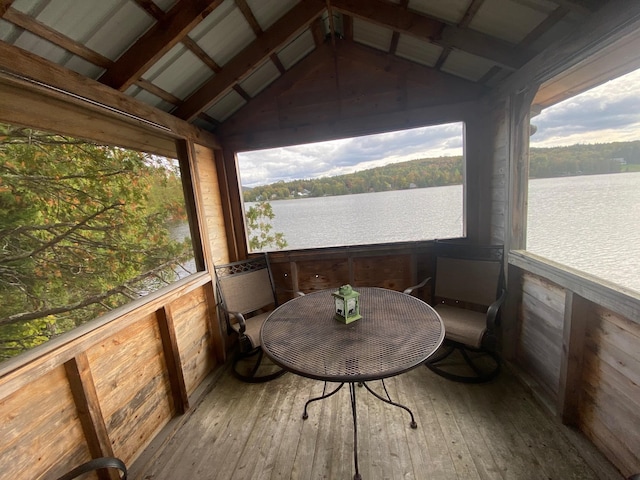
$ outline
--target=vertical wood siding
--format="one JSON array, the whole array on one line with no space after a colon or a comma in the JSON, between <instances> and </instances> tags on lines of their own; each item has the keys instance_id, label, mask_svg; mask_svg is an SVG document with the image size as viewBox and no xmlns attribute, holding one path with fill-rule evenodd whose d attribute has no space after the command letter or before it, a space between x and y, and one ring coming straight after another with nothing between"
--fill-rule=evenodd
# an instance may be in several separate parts
<instances>
[{"instance_id":1,"label":"vertical wood siding","mask_svg":"<svg viewBox=\"0 0 640 480\"><path fill-rule=\"evenodd\" d=\"M156 314L152 312L127 328L101 341L91 348L87 352L96 388L108 434L113 446L113 453L128 464L147 445L162 426L167 423L172 416L175 408L171 401L172 397Z\"/></svg>"},{"instance_id":2,"label":"vertical wood siding","mask_svg":"<svg viewBox=\"0 0 640 480\"><path fill-rule=\"evenodd\" d=\"M204 249L209 249L212 264L226 263L230 260L227 245L227 235L225 226L218 174L216 168L215 150L195 143L195 170L197 188L201 207L199 213L204 231L203 239L207 244Z\"/></svg>"},{"instance_id":3,"label":"vertical wood siding","mask_svg":"<svg viewBox=\"0 0 640 480\"><path fill-rule=\"evenodd\" d=\"M191 395L204 379L217 365L214 349L214 337L211 326L201 320L212 317L216 312L207 296L205 288L200 288L187 295L182 297L171 303L170 307L174 320L180 355L183 360L183 369L187 393Z\"/></svg>"},{"instance_id":4,"label":"vertical wood siding","mask_svg":"<svg viewBox=\"0 0 640 480\"><path fill-rule=\"evenodd\" d=\"M579 424L593 443L606 453L626 475L640 471L640 324L627 319L599 306L596 310L596 322L587 330L584 357L583 384L579 414Z\"/></svg>"},{"instance_id":5,"label":"vertical wood siding","mask_svg":"<svg viewBox=\"0 0 640 480\"><path fill-rule=\"evenodd\" d=\"M534 379L542 388L543 400L563 422L572 425L584 433L626 477L640 471L640 297L598 282L596 278L567 269L524 252L512 252L509 257L512 275L519 275L523 286L519 312L520 327L516 359L520 369Z\"/></svg>"},{"instance_id":6,"label":"vertical wood siding","mask_svg":"<svg viewBox=\"0 0 640 480\"><path fill-rule=\"evenodd\" d=\"M63 366L60 365L0 401L0 470L4 479L38 478L41 473L50 469L54 479L65 471L64 464L73 464L87 458L89 454L84 438L83 432Z\"/></svg>"},{"instance_id":7,"label":"vertical wood siding","mask_svg":"<svg viewBox=\"0 0 640 480\"><path fill-rule=\"evenodd\" d=\"M562 328L564 321L564 301L565 293L563 289L532 275L525 274L523 280L523 287L521 313L521 335L519 341L517 358L520 363L527 366L531 373L541 382L541 386L546 389L555 402L558 391L558 384L561 361L562 339Z\"/></svg>"},{"instance_id":8,"label":"vertical wood siding","mask_svg":"<svg viewBox=\"0 0 640 480\"><path fill-rule=\"evenodd\" d=\"M183 399L188 404L189 397L203 380L218 364L218 344L211 340L217 335L211 316L215 309L211 277L203 272L191 280L187 279L165 294L157 294L147 302L103 323L94 329L79 333L69 332L70 339L30 362L3 375L0 379L0 468L3 478L22 478L55 479L78 464L100 455L116 455L130 464L170 420L186 408L175 403ZM161 322L168 311L171 318L169 323L176 330L167 335L161 332ZM166 352L176 359L177 365L173 365ZM168 344L170 338L176 338L175 344Z\"/></svg>"}]
</instances>

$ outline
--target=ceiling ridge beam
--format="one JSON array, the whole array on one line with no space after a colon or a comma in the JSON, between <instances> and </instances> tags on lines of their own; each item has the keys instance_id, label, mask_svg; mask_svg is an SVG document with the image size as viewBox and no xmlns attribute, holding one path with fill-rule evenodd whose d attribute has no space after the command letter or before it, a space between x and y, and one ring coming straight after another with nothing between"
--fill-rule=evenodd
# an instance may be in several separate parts
<instances>
[{"instance_id":1,"label":"ceiling ridge beam","mask_svg":"<svg viewBox=\"0 0 640 480\"><path fill-rule=\"evenodd\" d=\"M190 96L172 113L177 117L189 121L196 117L200 111L204 111L218 99L231 90L236 83L251 73L280 46L303 30L325 10L325 3L320 0L306 0L296 5L284 15L273 25L263 33L259 40L254 41L222 67L221 71L209 80Z\"/></svg>"},{"instance_id":2,"label":"ceiling ridge beam","mask_svg":"<svg viewBox=\"0 0 640 480\"><path fill-rule=\"evenodd\" d=\"M100 82L119 90L124 91L130 86L159 59L179 42L199 23L221 4L223 0L181 0L172 7L162 20L157 22L125 52L121 56L100 78Z\"/></svg>"}]
</instances>

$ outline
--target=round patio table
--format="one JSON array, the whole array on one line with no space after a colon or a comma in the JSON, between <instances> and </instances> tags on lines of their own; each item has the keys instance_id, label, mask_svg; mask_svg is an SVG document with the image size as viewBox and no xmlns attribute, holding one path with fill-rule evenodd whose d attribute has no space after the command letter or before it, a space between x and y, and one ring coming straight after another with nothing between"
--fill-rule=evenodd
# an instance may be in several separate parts
<instances>
[{"instance_id":1,"label":"round patio table","mask_svg":"<svg viewBox=\"0 0 640 480\"><path fill-rule=\"evenodd\" d=\"M385 386L386 399L372 390L365 382L380 380L400 374L421 365L438 349L444 338L444 327L441 319L433 308L421 300L403 293L382 288L358 287L361 319L349 324L344 324L334 319L334 301L330 290L324 290L292 299L273 311L263 325L261 332L262 349L272 361L288 371L306 377L340 384L335 390L306 402L302 418L307 418L307 407L312 402L326 398L336 393L347 383L349 385L354 427L354 447L355 479L360 480L357 457L356 384L363 386L378 399L407 411L411 417L411 428L417 427L413 414L408 407L391 401Z\"/></svg>"}]
</instances>

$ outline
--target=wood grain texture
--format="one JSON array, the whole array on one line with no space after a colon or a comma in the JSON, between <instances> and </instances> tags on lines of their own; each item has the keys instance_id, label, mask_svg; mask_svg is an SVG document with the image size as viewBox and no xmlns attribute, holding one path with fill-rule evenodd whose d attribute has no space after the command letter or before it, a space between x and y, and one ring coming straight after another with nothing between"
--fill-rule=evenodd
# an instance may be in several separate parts
<instances>
[{"instance_id":1,"label":"wood grain texture","mask_svg":"<svg viewBox=\"0 0 640 480\"><path fill-rule=\"evenodd\" d=\"M170 384L157 319L155 313L144 317L119 333L105 339L87 352L96 382L96 388L115 455L130 463L168 421L174 414L174 409Z\"/></svg>"},{"instance_id":2,"label":"wood grain texture","mask_svg":"<svg viewBox=\"0 0 640 480\"><path fill-rule=\"evenodd\" d=\"M69 466L91 459L71 390L67 382L64 366L52 370L29 385L0 400L0 468L3 478L41 478L46 474L51 478L56 478L67 470Z\"/></svg>"},{"instance_id":3,"label":"wood grain texture","mask_svg":"<svg viewBox=\"0 0 640 480\"><path fill-rule=\"evenodd\" d=\"M387 380L387 388L392 398L412 408L418 424L418 429L410 429L406 412L380 402L362 388L357 387L359 463L363 479L430 478L438 480L473 479L493 480L516 479L538 480L574 478L597 480L598 476L564 434L566 428L544 412L514 377L506 373L490 384L472 386L446 381L422 367ZM133 479L153 478L159 480L178 478L203 479L271 479L352 478L354 473L353 460L353 430L348 391L346 387L331 398L311 404L307 421L301 418L304 401L322 392L323 383L288 374L267 384L253 385L239 382L227 371L196 408L193 414L151 463L141 470L134 464L131 470ZM615 472L601 457L604 471ZM383 393L379 382L373 382L372 388Z\"/></svg>"}]
</instances>

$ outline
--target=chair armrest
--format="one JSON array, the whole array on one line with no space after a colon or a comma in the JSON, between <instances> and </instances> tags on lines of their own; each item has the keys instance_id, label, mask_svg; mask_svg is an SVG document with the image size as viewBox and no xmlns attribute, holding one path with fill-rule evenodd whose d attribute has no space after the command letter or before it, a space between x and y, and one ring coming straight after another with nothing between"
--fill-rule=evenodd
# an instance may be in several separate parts
<instances>
[{"instance_id":1,"label":"chair armrest","mask_svg":"<svg viewBox=\"0 0 640 480\"><path fill-rule=\"evenodd\" d=\"M487 311L487 329L490 331L494 331L496 324L496 319L499 311L506 298L507 292L504 288L499 298L494 302L490 305Z\"/></svg>"},{"instance_id":2,"label":"chair armrest","mask_svg":"<svg viewBox=\"0 0 640 480\"><path fill-rule=\"evenodd\" d=\"M403 291L403 293L408 294L412 294L413 291L423 287L431 280L431 277L427 277L427 278L423 280L423 281L416 285L409 287Z\"/></svg>"},{"instance_id":3,"label":"chair armrest","mask_svg":"<svg viewBox=\"0 0 640 480\"><path fill-rule=\"evenodd\" d=\"M127 480L127 469L124 463L120 459L113 457L100 457L87 462L75 468L57 480L69 480L74 479L83 474L100 469L117 469L121 471L123 475L120 480Z\"/></svg>"},{"instance_id":4,"label":"chair armrest","mask_svg":"<svg viewBox=\"0 0 640 480\"><path fill-rule=\"evenodd\" d=\"M231 311L227 311L227 314L236 318L240 326L239 331L240 334L243 334L246 330L246 321L242 313L238 312Z\"/></svg>"}]
</instances>

